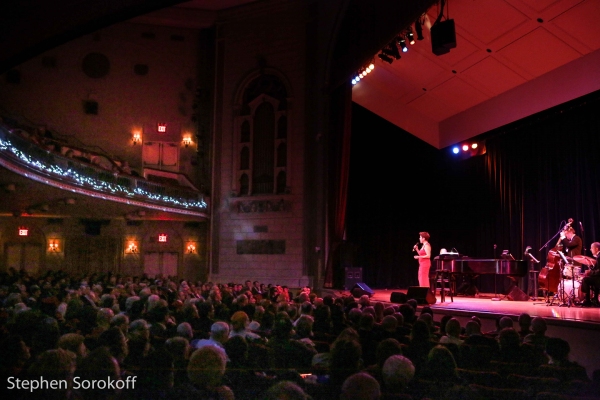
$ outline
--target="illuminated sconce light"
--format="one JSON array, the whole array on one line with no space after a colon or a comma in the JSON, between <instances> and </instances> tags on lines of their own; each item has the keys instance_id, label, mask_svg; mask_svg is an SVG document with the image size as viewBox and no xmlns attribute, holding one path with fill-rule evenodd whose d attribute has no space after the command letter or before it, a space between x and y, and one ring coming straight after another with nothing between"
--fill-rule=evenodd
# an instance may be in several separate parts
<instances>
[{"instance_id":1,"label":"illuminated sconce light","mask_svg":"<svg viewBox=\"0 0 600 400\"><path fill-rule=\"evenodd\" d=\"M125 250L126 253L129 254L134 254L138 253L138 247L135 241L129 241L129 242Z\"/></svg>"},{"instance_id":2,"label":"illuminated sconce light","mask_svg":"<svg viewBox=\"0 0 600 400\"><path fill-rule=\"evenodd\" d=\"M167 131L167 124L165 123L158 123L157 128L157 132L162 133L166 133Z\"/></svg>"},{"instance_id":3,"label":"illuminated sconce light","mask_svg":"<svg viewBox=\"0 0 600 400\"><path fill-rule=\"evenodd\" d=\"M28 236L28 231L29 231L27 227L19 227L18 230L18 235L21 236Z\"/></svg>"},{"instance_id":4,"label":"illuminated sconce light","mask_svg":"<svg viewBox=\"0 0 600 400\"><path fill-rule=\"evenodd\" d=\"M192 140L190 136L187 136L183 138L183 144L186 148L190 145L192 144Z\"/></svg>"},{"instance_id":5,"label":"illuminated sconce light","mask_svg":"<svg viewBox=\"0 0 600 400\"><path fill-rule=\"evenodd\" d=\"M61 251L60 248L61 248L59 239L49 239L48 244L48 252L55 253L57 253Z\"/></svg>"},{"instance_id":6,"label":"illuminated sconce light","mask_svg":"<svg viewBox=\"0 0 600 400\"><path fill-rule=\"evenodd\" d=\"M195 254L196 252L196 246L194 242L188 242L186 249L187 254Z\"/></svg>"},{"instance_id":7,"label":"illuminated sconce light","mask_svg":"<svg viewBox=\"0 0 600 400\"><path fill-rule=\"evenodd\" d=\"M134 145L138 144L141 140L141 132L138 131L134 131L132 135L132 139L133 145Z\"/></svg>"},{"instance_id":8,"label":"illuminated sconce light","mask_svg":"<svg viewBox=\"0 0 600 400\"><path fill-rule=\"evenodd\" d=\"M168 237L167 234L166 234L162 233L164 234L159 234L158 237L158 241L162 243L166 243L168 241Z\"/></svg>"}]
</instances>

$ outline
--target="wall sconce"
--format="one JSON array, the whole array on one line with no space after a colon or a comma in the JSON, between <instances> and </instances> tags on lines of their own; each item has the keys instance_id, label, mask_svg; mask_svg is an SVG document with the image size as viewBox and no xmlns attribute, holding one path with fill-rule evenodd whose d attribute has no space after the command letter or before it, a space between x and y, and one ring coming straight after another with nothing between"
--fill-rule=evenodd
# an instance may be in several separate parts
<instances>
[{"instance_id":1,"label":"wall sconce","mask_svg":"<svg viewBox=\"0 0 600 400\"><path fill-rule=\"evenodd\" d=\"M60 245L60 241L57 239L49 239L48 246L48 252L55 253L57 253L61 252Z\"/></svg>"},{"instance_id":2,"label":"wall sconce","mask_svg":"<svg viewBox=\"0 0 600 400\"><path fill-rule=\"evenodd\" d=\"M192 144L192 140L191 137L187 136L185 138L184 136L182 143L183 141L183 143L186 148L190 145Z\"/></svg>"},{"instance_id":3,"label":"wall sconce","mask_svg":"<svg viewBox=\"0 0 600 400\"><path fill-rule=\"evenodd\" d=\"M135 131L134 133L133 131L132 139L133 145L134 145L138 144L141 140L141 133L137 131Z\"/></svg>"},{"instance_id":4,"label":"wall sconce","mask_svg":"<svg viewBox=\"0 0 600 400\"><path fill-rule=\"evenodd\" d=\"M195 254L196 252L196 246L194 242L190 242L187 244L186 253L189 254Z\"/></svg>"},{"instance_id":5,"label":"wall sconce","mask_svg":"<svg viewBox=\"0 0 600 400\"><path fill-rule=\"evenodd\" d=\"M137 254L138 252L138 247L135 241L129 241L126 248L125 249L125 253L128 254Z\"/></svg>"}]
</instances>

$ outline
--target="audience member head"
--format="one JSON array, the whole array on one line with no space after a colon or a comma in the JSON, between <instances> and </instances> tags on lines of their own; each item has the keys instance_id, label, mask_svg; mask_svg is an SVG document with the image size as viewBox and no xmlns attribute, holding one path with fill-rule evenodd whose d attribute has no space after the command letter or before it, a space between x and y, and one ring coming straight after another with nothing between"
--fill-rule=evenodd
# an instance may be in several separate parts
<instances>
[{"instance_id":1,"label":"audience member head","mask_svg":"<svg viewBox=\"0 0 600 400\"><path fill-rule=\"evenodd\" d=\"M75 354L67 350L58 348L60 349L54 349L46 350L39 355L30 367L28 371L31 379L53 381L62 381L71 382L76 366L76 359ZM61 399L68 398L69 385L66 389L60 386L56 388L41 388L41 392L35 393L39 398L50 399L56 398Z\"/></svg>"},{"instance_id":2,"label":"audience member head","mask_svg":"<svg viewBox=\"0 0 600 400\"><path fill-rule=\"evenodd\" d=\"M115 326L122 330L123 333L126 334L128 333L129 325L129 317L125 314L119 313L121 314L117 314L111 319L110 324L111 327Z\"/></svg>"},{"instance_id":3,"label":"audience member head","mask_svg":"<svg viewBox=\"0 0 600 400\"><path fill-rule=\"evenodd\" d=\"M505 328L512 328L514 327L514 323L511 317L506 316L502 316L499 321L499 330L501 330Z\"/></svg>"},{"instance_id":4,"label":"audience member head","mask_svg":"<svg viewBox=\"0 0 600 400\"><path fill-rule=\"evenodd\" d=\"M192 325L188 322L181 322L177 327L177 335L181 337L186 338L188 341L193 339L194 335Z\"/></svg>"},{"instance_id":5,"label":"audience member head","mask_svg":"<svg viewBox=\"0 0 600 400\"><path fill-rule=\"evenodd\" d=\"M58 348L70 351L80 358L85 356L87 354L87 350L86 346L84 342L85 338L83 335L76 333L66 333L61 336L58 341Z\"/></svg>"},{"instance_id":6,"label":"audience member head","mask_svg":"<svg viewBox=\"0 0 600 400\"><path fill-rule=\"evenodd\" d=\"M459 338L461 333L461 326L459 320L455 318L451 318L446 325L445 331L446 330L447 335L455 338Z\"/></svg>"},{"instance_id":7,"label":"audience member head","mask_svg":"<svg viewBox=\"0 0 600 400\"><path fill-rule=\"evenodd\" d=\"M545 319L542 317L534 317L531 322L531 329L535 335L545 335L545 333L547 329L547 325Z\"/></svg>"},{"instance_id":8,"label":"audience member head","mask_svg":"<svg viewBox=\"0 0 600 400\"><path fill-rule=\"evenodd\" d=\"M283 380L276 383L269 387L262 398L262 399L267 400L310 400L313 398L306 394L304 390L297 384L291 381L287 380Z\"/></svg>"},{"instance_id":9,"label":"audience member head","mask_svg":"<svg viewBox=\"0 0 600 400\"><path fill-rule=\"evenodd\" d=\"M163 348L159 348L152 351L141 361L141 367L137 373L139 380L137 384L142 385L146 391L167 390L174 386L174 359L170 352Z\"/></svg>"},{"instance_id":10,"label":"audience member head","mask_svg":"<svg viewBox=\"0 0 600 400\"><path fill-rule=\"evenodd\" d=\"M223 349L213 346L205 346L194 351L191 355L187 369L188 375L190 382L200 388L215 387L220 385L225 372L226 364L226 355Z\"/></svg>"},{"instance_id":11,"label":"audience member head","mask_svg":"<svg viewBox=\"0 0 600 400\"><path fill-rule=\"evenodd\" d=\"M415 317L415 310L410 304L406 303L405 304L401 304L399 308L399 312L403 315L405 324L410 324L414 323Z\"/></svg>"},{"instance_id":12,"label":"audience member head","mask_svg":"<svg viewBox=\"0 0 600 400\"><path fill-rule=\"evenodd\" d=\"M231 317L231 325L233 332L237 332L245 330L248 325L250 321L248 316L246 312L242 311L236 311Z\"/></svg>"},{"instance_id":13,"label":"audience member head","mask_svg":"<svg viewBox=\"0 0 600 400\"><path fill-rule=\"evenodd\" d=\"M520 334L512 328L503 328L498 335L498 340L501 351L512 350L520 347L521 341Z\"/></svg>"},{"instance_id":14,"label":"audience member head","mask_svg":"<svg viewBox=\"0 0 600 400\"><path fill-rule=\"evenodd\" d=\"M211 325L211 330L210 335L212 339L222 344L224 344L228 340L230 331L229 326L226 322L221 321L217 321Z\"/></svg>"},{"instance_id":15,"label":"audience member head","mask_svg":"<svg viewBox=\"0 0 600 400\"><path fill-rule=\"evenodd\" d=\"M411 331L410 337L411 341L428 341L430 338L430 330L428 325L425 321L421 320L417 320L413 325Z\"/></svg>"},{"instance_id":16,"label":"audience member head","mask_svg":"<svg viewBox=\"0 0 600 400\"><path fill-rule=\"evenodd\" d=\"M475 321L471 320L468 320L465 326L465 333L467 336L476 335L480 335L481 333L481 328L480 324Z\"/></svg>"},{"instance_id":17,"label":"audience member head","mask_svg":"<svg viewBox=\"0 0 600 400\"><path fill-rule=\"evenodd\" d=\"M305 314L300 316L296 322L295 330L298 337L303 338L309 338L313 336L313 330L314 318L307 314Z\"/></svg>"},{"instance_id":18,"label":"audience member head","mask_svg":"<svg viewBox=\"0 0 600 400\"><path fill-rule=\"evenodd\" d=\"M383 331L394 333L396 332L398 326L398 322L397 318L393 315L387 315L385 316L384 316L381 322L381 327Z\"/></svg>"},{"instance_id":19,"label":"audience member head","mask_svg":"<svg viewBox=\"0 0 600 400\"><path fill-rule=\"evenodd\" d=\"M380 342L377 346L376 351L376 357L377 365L381 368L384 364L387 359L393 355L402 355L402 346L400 342L396 339L392 338L386 338Z\"/></svg>"},{"instance_id":20,"label":"audience member head","mask_svg":"<svg viewBox=\"0 0 600 400\"><path fill-rule=\"evenodd\" d=\"M373 376L365 372L358 372L346 378L342 385L340 397L340 400L375 400L379 399L381 395L381 391L379 383Z\"/></svg>"},{"instance_id":21,"label":"audience member head","mask_svg":"<svg viewBox=\"0 0 600 400\"><path fill-rule=\"evenodd\" d=\"M362 367L362 348L358 340L346 339L338 340L333 343L330 353L330 376L332 384L342 384L345 379L352 374L360 371Z\"/></svg>"},{"instance_id":22,"label":"audience member head","mask_svg":"<svg viewBox=\"0 0 600 400\"><path fill-rule=\"evenodd\" d=\"M112 327L102 332L98 338L98 345L108 347L111 353L116 360L121 364L124 360L127 355L129 350L128 347L127 339L121 330L117 327Z\"/></svg>"},{"instance_id":23,"label":"audience member head","mask_svg":"<svg viewBox=\"0 0 600 400\"><path fill-rule=\"evenodd\" d=\"M392 355L387 359L383 365L382 372L383 381L387 392L398 393L403 392L414 377L415 373L415 368L411 360L402 355Z\"/></svg>"},{"instance_id":24,"label":"audience member head","mask_svg":"<svg viewBox=\"0 0 600 400\"><path fill-rule=\"evenodd\" d=\"M107 379L119 380L121 373L120 367L118 362L111 354L107 347L101 346L91 351L82 359L80 364L77 368L76 375L80 377L80 381L107 381ZM117 394L117 389L107 388L100 389L98 388L90 388L85 391L86 399L113 399Z\"/></svg>"},{"instance_id":25,"label":"audience member head","mask_svg":"<svg viewBox=\"0 0 600 400\"><path fill-rule=\"evenodd\" d=\"M149 341L150 337L150 327L148 323L145 319L138 319L131 322L129 326L128 335L130 338L134 336L141 336Z\"/></svg>"},{"instance_id":26,"label":"audience member head","mask_svg":"<svg viewBox=\"0 0 600 400\"><path fill-rule=\"evenodd\" d=\"M546 345L546 353L551 359L551 363L559 365L568 361L568 357L570 352L570 347L569 343L565 340L561 338L548 338Z\"/></svg>"},{"instance_id":27,"label":"audience member head","mask_svg":"<svg viewBox=\"0 0 600 400\"><path fill-rule=\"evenodd\" d=\"M532 319L531 316L527 313L521 313L518 318L518 326L519 324L521 330L526 331L530 329Z\"/></svg>"},{"instance_id":28,"label":"audience member head","mask_svg":"<svg viewBox=\"0 0 600 400\"><path fill-rule=\"evenodd\" d=\"M245 337L237 335L230 338L224 345L227 355L231 361L233 365L245 365L247 361L248 357L249 347L248 343Z\"/></svg>"},{"instance_id":29,"label":"audience member head","mask_svg":"<svg viewBox=\"0 0 600 400\"><path fill-rule=\"evenodd\" d=\"M455 359L450 350L446 346L438 345L431 349L428 355L426 366L426 369L430 375L430 376L440 380L453 380L458 378L458 374L456 370L457 366Z\"/></svg>"},{"instance_id":30,"label":"audience member head","mask_svg":"<svg viewBox=\"0 0 600 400\"><path fill-rule=\"evenodd\" d=\"M188 360L190 352L191 349L189 341L185 338L180 336L175 336L170 338L165 341L165 349L173 356L174 360Z\"/></svg>"}]
</instances>

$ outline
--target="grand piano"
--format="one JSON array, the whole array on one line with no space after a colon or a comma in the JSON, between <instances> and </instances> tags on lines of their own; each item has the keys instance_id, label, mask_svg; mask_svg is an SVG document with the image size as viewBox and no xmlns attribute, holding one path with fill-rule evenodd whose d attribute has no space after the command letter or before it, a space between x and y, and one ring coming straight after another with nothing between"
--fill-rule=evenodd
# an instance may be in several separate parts
<instances>
[{"instance_id":1,"label":"grand piano","mask_svg":"<svg viewBox=\"0 0 600 400\"><path fill-rule=\"evenodd\" d=\"M471 280L480 275L499 275L508 277L515 285L517 278L527 275L528 260L501 259L477 259L459 255L460 254L447 254L449 253L434 257L434 263L435 271L447 273L455 277L454 281L459 276L467 277Z\"/></svg>"}]
</instances>

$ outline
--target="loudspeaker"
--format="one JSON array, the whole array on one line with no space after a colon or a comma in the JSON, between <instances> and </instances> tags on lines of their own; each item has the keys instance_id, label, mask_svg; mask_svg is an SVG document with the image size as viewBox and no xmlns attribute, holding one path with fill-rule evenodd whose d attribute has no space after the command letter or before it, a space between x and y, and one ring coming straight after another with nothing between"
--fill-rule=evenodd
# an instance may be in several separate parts
<instances>
[{"instance_id":1,"label":"loudspeaker","mask_svg":"<svg viewBox=\"0 0 600 400\"><path fill-rule=\"evenodd\" d=\"M406 295L408 299L416 299L418 304L435 304L437 300L434 294L429 287L413 286L409 287Z\"/></svg>"},{"instance_id":2,"label":"loudspeaker","mask_svg":"<svg viewBox=\"0 0 600 400\"><path fill-rule=\"evenodd\" d=\"M374 294L373 290L369 288L366 284L362 282L357 282L351 291L352 295L357 298L362 296L363 295L367 295L370 297L374 295Z\"/></svg>"},{"instance_id":3,"label":"loudspeaker","mask_svg":"<svg viewBox=\"0 0 600 400\"><path fill-rule=\"evenodd\" d=\"M507 295L508 300L519 301L527 301L529 300L529 296L516 286L513 286L513 287Z\"/></svg>"},{"instance_id":4,"label":"loudspeaker","mask_svg":"<svg viewBox=\"0 0 600 400\"><path fill-rule=\"evenodd\" d=\"M408 298L406 294L401 292L392 292L390 298L390 302L399 304L403 304L407 302Z\"/></svg>"},{"instance_id":5,"label":"loudspeaker","mask_svg":"<svg viewBox=\"0 0 600 400\"><path fill-rule=\"evenodd\" d=\"M345 270L345 276L344 289L349 289L354 288L356 284L363 281L362 276L362 268L359 267L355 268L350 267L346 267Z\"/></svg>"},{"instance_id":6,"label":"loudspeaker","mask_svg":"<svg viewBox=\"0 0 600 400\"><path fill-rule=\"evenodd\" d=\"M432 52L436 55L441 55L449 52L451 48L456 48L456 39L455 24L453 19L449 19L433 25L430 30L432 46Z\"/></svg>"}]
</instances>

